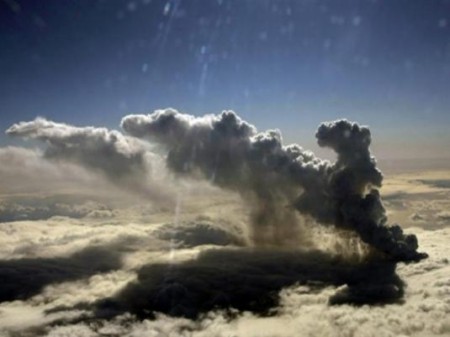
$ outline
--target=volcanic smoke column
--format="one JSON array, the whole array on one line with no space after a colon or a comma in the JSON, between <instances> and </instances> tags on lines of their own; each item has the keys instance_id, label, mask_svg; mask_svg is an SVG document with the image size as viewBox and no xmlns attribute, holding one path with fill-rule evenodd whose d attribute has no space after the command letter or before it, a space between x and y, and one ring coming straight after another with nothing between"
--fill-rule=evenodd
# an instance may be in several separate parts
<instances>
[{"instance_id":1,"label":"volcanic smoke column","mask_svg":"<svg viewBox=\"0 0 450 337\"><path fill-rule=\"evenodd\" d=\"M165 109L146 115L130 115L123 118L121 126L129 135L147 139L160 144L167 150L167 166L177 174L208 179L218 186L239 192L249 204L251 211L252 237L256 244L279 243L296 236L297 218L290 205L294 206L300 213L311 216L320 223L333 225L356 232L364 242L395 260L402 261L419 260L427 255L417 252L418 244L415 235L405 235L399 226L386 226L387 220L378 190L382 182L382 174L376 167L376 161L370 154L369 147L371 140L369 129L344 120L321 124L316 135L319 145L332 148L339 156L335 164L322 160L295 144L284 146L278 129L258 133L254 126L242 120L233 111L225 111L220 114L197 117L180 113L172 109Z\"/></svg>"}]
</instances>

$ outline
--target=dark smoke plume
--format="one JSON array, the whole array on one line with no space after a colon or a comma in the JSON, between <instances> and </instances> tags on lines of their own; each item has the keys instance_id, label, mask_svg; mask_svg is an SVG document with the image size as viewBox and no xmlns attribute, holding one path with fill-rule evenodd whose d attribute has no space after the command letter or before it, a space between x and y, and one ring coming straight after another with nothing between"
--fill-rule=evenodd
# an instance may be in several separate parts
<instances>
[{"instance_id":1,"label":"dark smoke plume","mask_svg":"<svg viewBox=\"0 0 450 337\"><path fill-rule=\"evenodd\" d=\"M378 189L381 185L383 177L369 151L371 137L369 128L344 120L321 124L316 135L319 145L331 148L337 153L337 161L332 163L320 159L297 145L283 145L280 131L272 130L258 133L255 127L241 119L233 111L226 111L218 115L196 117L169 109L156 111L149 115L130 115L123 118L121 126L130 135L160 143L167 151L167 166L178 174L209 179L216 185L239 192L252 208L252 238L256 244L285 244L287 239L299 240L298 215L292 211L292 206L305 216L311 216L319 223L332 225L353 231L367 244L397 261L415 261L427 256L417 252L418 245L416 236L404 234L399 226L386 226L387 219Z\"/></svg>"}]
</instances>

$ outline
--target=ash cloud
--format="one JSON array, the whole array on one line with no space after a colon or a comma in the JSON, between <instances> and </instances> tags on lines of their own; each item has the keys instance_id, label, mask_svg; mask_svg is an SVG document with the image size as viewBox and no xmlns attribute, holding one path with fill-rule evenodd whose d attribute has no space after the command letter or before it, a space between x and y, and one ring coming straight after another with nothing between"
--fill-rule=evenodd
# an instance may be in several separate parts
<instances>
[{"instance_id":1,"label":"ash cloud","mask_svg":"<svg viewBox=\"0 0 450 337\"><path fill-rule=\"evenodd\" d=\"M156 195L164 193L169 186L150 181L150 149L157 143L166 154L166 166L179 177L206 180L223 189L238 192L247 207L251 222L250 237L255 247L249 249L241 231L207 221L179 222L156 229L151 234L147 229L143 232L167 248L169 239L171 252L166 259L157 260L159 255L142 248L147 241L137 241L136 236L128 236L111 248L110 254L128 254L127 267L136 272L137 280L131 280L131 274L127 276L120 291L71 306L54 306L52 310L87 310L95 320L108 319L124 314L134 315L141 319L161 313L195 319L215 310L224 310L228 312L249 311L258 315L275 314L283 289L305 284L313 295L340 286L334 294L329 292L327 304L383 304L400 302L404 295L404 284L396 273L396 261L416 261L426 256L417 252L417 238L413 235L405 235L398 226L388 226L385 210L378 190L384 180L369 150L371 138L369 129L344 120L322 124L316 134L319 145L333 149L337 154L337 162L324 161L297 145L284 145L279 130L261 132L229 110L219 115L194 117L169 109L157 111L150 115L131 115L122 119L122 127L128 135L101 128L85 127L81 128L40 119L16 124L7 130L8 134L42 141L46 146L42 157L52 162L71 163L102 175L111 182L137 192L150 191ZM45 258L2 261L3 273L9 287L3 295L5 301L29 298L43 291L45 286L72 280L79 280L103 271L124 268L114 257L106 256L108 264L102 265L102 253L93 252L100 257L99 266L90 267L90 262L75 256L58 260ZM337 233L352 233L372 248L373 255L357 260L344 255L333 255L307 247L310 233L303 229L304 222L338 227ZM172 260L172 252L181 247L178 263ZM34 267L40 270L32 280L23 275L33 273ZM207 251L204 245L213 245L218 248ZM79 320L89 319L82 315Z\"/></svg>"},{"instance_id":2,"label":"ash cloud","mask_svg":"<svg viewBox=\"0 0 450 337\"><path fill-rule=\"evenodd\" d=\"M277 129L258 133L254 126L244 121L231 111L225 111L221 114L198 117L180 113L172 108L145 115L130 115L123 118L120 126L130 135L158 143L167 150L167 165L172 171L184 176L204 178L223 188L239 192L251 208L251 236L256 245L286 245L290 242L296 243L302 239L302 232L299 228L299 216L294 209L304 216L310 216L319 223L332 225L355 232L366 243L376 250L397 261L413 261L423 259L427 255L417 252L418 244L415 235L405 235L398 225L388 226L385 210L378 191L383 178L370 151L371 136L369 128L344 120L321 124L316 134L319 145L333 149L337 154L337 161L332 163L320 159L297 145L283 145L281 134Z\"/></svg>"}]
</instances>

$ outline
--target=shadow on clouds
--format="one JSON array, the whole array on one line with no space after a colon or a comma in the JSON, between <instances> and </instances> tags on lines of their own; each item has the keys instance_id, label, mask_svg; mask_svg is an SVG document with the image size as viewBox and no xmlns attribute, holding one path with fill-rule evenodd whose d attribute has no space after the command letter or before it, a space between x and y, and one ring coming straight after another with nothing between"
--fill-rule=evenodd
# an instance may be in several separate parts
<instances>
[{"instance_id":1,"label":"shadow on clouds","mask_svg":"<svg viewBox=\"0 0 450 337\"><path fill-rule=\"evenodd\" d=\"M314 291L329 286L348 285L339 291L329 300L329 304L383 304L401 301L404 284L395 271L396 265L393 261L379 260L360 262L349 262L317 251L311 252L296 252L242 249L211 249L200 254L197 259L179 263L163 263L147 265L138 270L138 278L115 296L97 303L97 316L105 319L128 311L140 318L153 317L155 311L170 315L191 318L196 318L203 313L216 309L248 311L263 315L270 314L278 304L279 291L283 288L299 284L307 285Z\"/></svg>"},{"instance_id":2,"label":"shadow on clouds","mask_svg":"<svg viewBox=\"0 0 450 337\"><path fill-rule=\"evenodd\" d=\"M66 281L71 281L87 277L99 273L106 272L120 268L122 263L119 253L100 247L89 247L68 257L40 258L31 258L7 260L0 261L0 302L19 300L25 300L39 293L45 286Z\"/></svg>"}]
</instances>

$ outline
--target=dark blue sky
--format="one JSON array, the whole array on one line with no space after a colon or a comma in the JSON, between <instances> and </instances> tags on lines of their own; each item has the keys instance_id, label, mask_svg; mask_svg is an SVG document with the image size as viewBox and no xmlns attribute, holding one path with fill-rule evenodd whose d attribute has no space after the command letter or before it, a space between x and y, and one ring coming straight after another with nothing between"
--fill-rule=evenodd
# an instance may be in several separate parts
<instances>
[{"instance_id":1,"label":"dark blue sky","mask_svg":"<svg viewBox=\"0 0 450 337\"><path fill-rule=\"evenodd\" d=\"M38 115L57 121L81 125L101 125L117 128L121 117L128 113L149 112L158 108L173 107L181 111L197 115L232 109L261 129L277 127L282 130L286 140L314 148L314 131L321 121L345 117L371 126L378 155L386 157L450 157L448 129L450 122L450 1L416 0L330 1L298 0L285 1L265 0L168 0L103 1L85 0L50 0L40 1L0 0L0 128L4 130L14 122L32 119ZM10 141L2 134L0 142L7 145Z\"/></svg>"}]
</instances>

